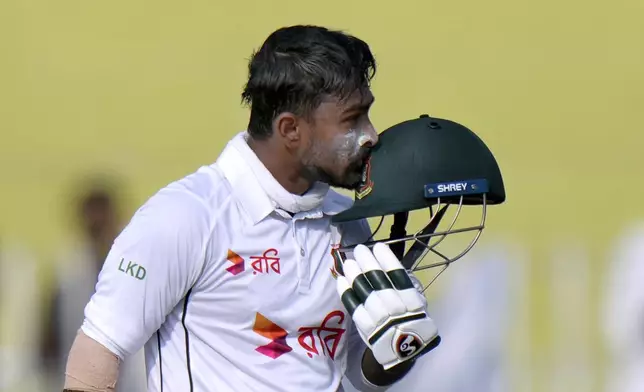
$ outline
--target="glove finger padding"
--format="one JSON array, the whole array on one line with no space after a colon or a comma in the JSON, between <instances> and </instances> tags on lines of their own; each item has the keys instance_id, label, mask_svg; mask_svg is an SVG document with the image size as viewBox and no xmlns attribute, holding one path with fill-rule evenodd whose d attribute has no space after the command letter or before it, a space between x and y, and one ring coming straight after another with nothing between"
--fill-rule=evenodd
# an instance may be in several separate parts
<instances>
[{"instance_id":1,"label":"glove finger padding","mask_svg":"<svg viewBox=\"0 0 644 392\"><path fill-rule=\"evenodd\" d=\"M427 351L430 345L438 337L438 332L433 322L426 313L426 303L423 296L415 287L405 269L387 245L379 243L374 246L373 252L363 245L358 245L354 250L355 260L349 259L343 263L344 276L338 276L337 288L346 309L353 319L360 335L372 351L377 361L387 369Z\"/></svg>"},{"instance_id":2,"label":"glove finger padding","mask_svg":"<svg viewBox=\"0 0 644 392\"><path fill-rule=\"evenodd\" d=\"M375 329L377 325L373 320L353 290L345 277L341 275L338 275L337 280L337 289L341 296L341 300L347 311L351 316L361 336L365 339L365 334L370 335Z\"/></svg>"},{"instance_id":3,"label":"glove finger padding","mask_svg":"<svg viewBox=\"0 0 644 392\"><path fill-rule=\"evenodd\" d=\"M385 305L378 296L374 294L374 288L363 273L355 260L349 259L344 264L344 269L345 277L358 299L363 305L370 317L374 325L368 330L373 330L378 325L384 322L389 316Z\"/></svg>"},{"instance_id":4,"label":"glove finger padding","mask_svg":"<svg viewBox=\"0 0 644 392\"><path fill-rule=\"evenodd\" d=\"M374 296L379 298L384 304L385 311L390 316L402 315L408 310L403 301L394 288L384 269L370 250L365 245L354 250L355 259L364 275L374 289Z\"/></svg>"},{"instance_id":5,"label":"glove finger padding","mask_svg":"<svg viewBox=\"0 0 644 392\"><path fill-rule=\"evenodd\" d=\"M387 245L382 243L376 243L373 248L373 254L377 260L380 266L386 273L409 312L419 311L425 309L425 302L423 297L414 285L409 275L398 259Z\"/></svg>"}]
</instances>

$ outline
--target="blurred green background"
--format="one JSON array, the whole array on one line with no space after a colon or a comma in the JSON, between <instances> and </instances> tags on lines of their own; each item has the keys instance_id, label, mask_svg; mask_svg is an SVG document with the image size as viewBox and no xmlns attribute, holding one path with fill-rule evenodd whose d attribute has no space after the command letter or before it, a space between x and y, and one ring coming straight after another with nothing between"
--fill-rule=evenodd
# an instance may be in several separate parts
<instances>
[{"instance_id":1,"label":"blurred green background","mask_svg":"<svg viewBox=\"0 0 644 392\"><path fill-rule=\"evenodd\" d=\"M383 2L328 0L324 2L280 1L211 2L201 1L70 1L2 0L0 8L0 239L24 243L35 251L42 263L42 280L46 282L50 252L69 234L68 192L78 178L93 171L123 176L128 215L160 187L214 160L228 139L246 126L248 111L239 104L248 57L275 28L291 24L313 23L346 30L368 41L380 65L374 84L376 101L371 119L382 130L396 122L424 113L459 121L477 132L495 153L504 174L508 197L506 206L492 208L483 241L500 237L526 247L530 257L531 358L535 364L535 390L545 377L537 371L539 363L548 362L552 330L546 300L547 265L540 262L557 245L570 240L583 244L591 258L593 287L598 288L603 266L617 235L626 224L644 218L640 202L644 197L643 127L644 79L644 2L621 0L607 2L574 0L529 2L502 0L482 2L409 1ZM602 359L601 340L592 340L592 355ZM599 383L602 373L601 360L595 368ZM592 336L597 337L598 329L591 324ZM594 303L598 289L587 300Z\"/></svg>"}]
</instances>

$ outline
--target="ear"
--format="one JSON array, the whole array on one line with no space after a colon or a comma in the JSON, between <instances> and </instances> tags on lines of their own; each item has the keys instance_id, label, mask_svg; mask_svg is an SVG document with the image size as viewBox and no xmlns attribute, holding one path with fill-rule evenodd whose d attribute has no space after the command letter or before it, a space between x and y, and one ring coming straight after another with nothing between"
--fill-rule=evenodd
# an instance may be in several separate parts
<instances>
[{"instance_id":1,"label":"ear","mask_svg":"<svg viewBox=\"0 0 644 392\"><path fill-rule=\"evenodd\" d=\"M300 129L298 125L299 123L299 118L295 114L288 112L283 112L275 119L274 124L274 130L287 145L291 145L300 141L301 137Z\"/></svg>"}]
</instances>

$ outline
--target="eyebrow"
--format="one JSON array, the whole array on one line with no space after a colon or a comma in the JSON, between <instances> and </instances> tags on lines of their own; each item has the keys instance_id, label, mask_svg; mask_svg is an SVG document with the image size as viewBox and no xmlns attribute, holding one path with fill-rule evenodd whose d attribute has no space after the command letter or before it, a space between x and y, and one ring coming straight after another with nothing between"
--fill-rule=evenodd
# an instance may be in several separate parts
<instances>
[{"instance_id":1,"label":"eyebrow","mask_svg":"<svg viewBox=\"0 0 644 392\"><path fill-rule=\"evenodd\" d=\"M351 106L344 110L344 114L349 113L355 111L365 112L368 111L375 101L375 97L371 94L370 96L366 101L362 101Z\"/></svg>"}]
</instances>

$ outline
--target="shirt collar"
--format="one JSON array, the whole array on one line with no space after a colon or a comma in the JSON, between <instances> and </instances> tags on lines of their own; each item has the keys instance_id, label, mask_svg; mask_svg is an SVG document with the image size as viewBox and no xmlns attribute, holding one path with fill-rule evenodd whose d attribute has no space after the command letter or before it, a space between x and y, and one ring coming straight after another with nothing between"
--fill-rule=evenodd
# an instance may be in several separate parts
<instances>
[{"instance_id":1,"label":"shirt collar","mask_svg":"<svg viewBox=\"0 0 644 392\"><path fill-rule=\"evenodd\" d=\"M233 192L252 219L254 225L278 208L296 214L300 213L306 217L320 217L324 214L334 215L350 207L351 201L330 190L330 185L318 182L304 195L296 195L289 192L280 185L247 144L248 133L244 131L239 133L228 142L215 164L219 167L231 185Z\"/></svg>"}]
</instances>

